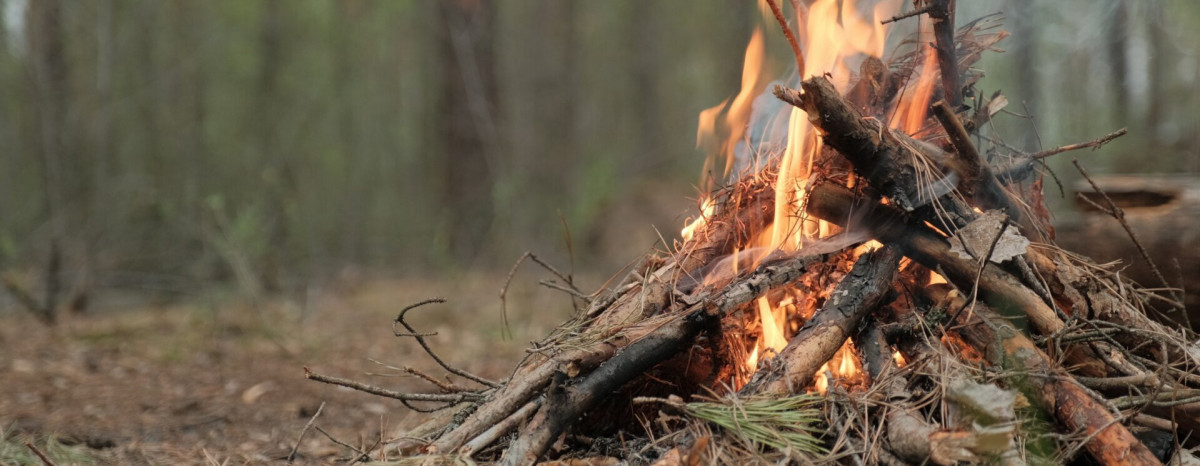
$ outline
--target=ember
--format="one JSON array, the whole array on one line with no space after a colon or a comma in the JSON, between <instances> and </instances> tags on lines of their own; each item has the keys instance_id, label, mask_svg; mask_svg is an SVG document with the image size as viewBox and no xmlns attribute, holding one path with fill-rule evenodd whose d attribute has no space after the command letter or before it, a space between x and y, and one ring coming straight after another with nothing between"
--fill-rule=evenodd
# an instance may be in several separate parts
<instances>
[{"instance_id":1,"label":"ember","mask_svg":"<svg viewBox=\"0 0 1200 466\"><path fill-rule=\"evenodd\" d=\"M853 1L819 0L780 27L795 40L802 81L769 89L762 72L764 35L756 31L747 49L742 88L735 98L701 113L699 142L722 136L706 166L708 193L671 254L648 257L614 289L588 297L590 306L534 348L506 382L474 380L483 387L426 395L396 394L407 401L438 402L454 417L435 417L429 430L415 432L394 446L406 454L452 455L522 465L548 458L612 457L633 462L729 463L852 459L856 463L914 464L997 461L1006 464L1066 459L1082 450L1102 464L1155 464L1161 460L1130 432L1137 427L1168 431L1186 444L1200 425L1200 347L1195 334L1149 321L1143 309L1150 296L1108 271L1055 247L1036 197L1026 198L1027 182L985 162L970 140L1004 105L1003 95L984 98L972 89L980 74L970 66L1006 36L995 16L973 21L955 31L953 0L928 0L921 12L932 18L885 60L883 20L900 15L900 0L879 1L867 18ZM804 404L815 428L771 437L771 407L814 392L824 403ZM753 108L754 97L768 91L787 103L779 113ZM598 449L599 437L621 437L621 448ZM1062 435L1053 441L1040 438L1048 419ZM748 132L748 127L785 127L783 134ZM647 438L636 448L624 444L630 431ZM732 413L753 404L756 421ZM1006 159L1021 160L1030 154L1009 153ZM419 342L421 333L403 324Z\"/></svg>"}]
</instances>

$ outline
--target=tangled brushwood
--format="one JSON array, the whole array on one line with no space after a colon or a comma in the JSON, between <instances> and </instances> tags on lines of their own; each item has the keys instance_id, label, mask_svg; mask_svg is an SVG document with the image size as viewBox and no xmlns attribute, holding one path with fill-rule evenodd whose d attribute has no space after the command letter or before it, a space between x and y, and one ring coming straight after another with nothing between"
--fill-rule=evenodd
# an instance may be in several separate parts
<instances>
[{"instance_id":1,"label":"tangled brushwood","mask_svg":"<svg viewBox=\"0 0 1200 466\"><path fill-rule=\"evenodd\" d=\"M996 141L982 154L973 141L994 141L985 128L1007 102L999 93L984 98L974 87L981 75L970 66L1005 36L994 16L954 29L953 0L926 0L918 12L931 18L932 29L888 61L868 56L853 76L818 75L799 82L799 89L777 86L771 89L790 117L785 143L759 145L753 163L728 163L736 180L712 190L676 245L641 260L616 287L587 295L547 264L542 264L562 280L554 285L587 304L552 334L533 346L505 381L488 381L439 360L420 332L398 317L396 335L412 338L467 387L424 376L437 389L432 393L399 393L310 372L310 378L400 399L413 408L431 412L429 421L377 451L404 464L474 461L525 464L551 460L584 464L745 464L752 463L941 464L1056 464L1086 458L1100 464L1158 464L1169 459L1191 460L1200 424L1200 344L1195 333L1147 316L1182 310L1176 293L1141 288L1108 269L1055 246L1041 194L1040 154L1019 152ZM802 72L822 67L793 34L779 6L769 1L795 51ZM1121 220L1118 206L1104 206ZM1110 138L1077 146L1097 147Z\"/></svg>"}]
</instances>

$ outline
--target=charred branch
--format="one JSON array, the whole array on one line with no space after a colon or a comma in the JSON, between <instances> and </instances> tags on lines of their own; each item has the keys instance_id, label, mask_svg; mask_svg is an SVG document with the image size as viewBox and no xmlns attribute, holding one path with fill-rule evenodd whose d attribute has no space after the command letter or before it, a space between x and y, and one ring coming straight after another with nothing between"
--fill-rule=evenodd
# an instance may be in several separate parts
<instances>
[{"instance_id":1,"label":"charred branch","mask_svg":"<svg viewBox=\"0 0 1200 466\"><path fill-rule=\"evenodd\" d=\"M761 393L779 396L797 392L807 386L819 368L833 356L850 336L861 320L880 305L889 293L897 270L900 254L887 246L860 257L849 274L841 281L825 303L788 343L778 356L782 364L778 371L759 371L760 379L752 381L741 390L744 394Z\"/></svg>"}]
</instances>

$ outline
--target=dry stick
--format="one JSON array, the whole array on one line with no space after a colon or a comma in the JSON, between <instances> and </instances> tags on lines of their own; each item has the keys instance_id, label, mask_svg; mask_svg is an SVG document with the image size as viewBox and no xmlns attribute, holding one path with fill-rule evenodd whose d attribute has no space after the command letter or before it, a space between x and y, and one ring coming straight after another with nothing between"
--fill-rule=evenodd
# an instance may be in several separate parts
<instances>
[{"instance_id":1,"label":"dry stick","mask_svg":"<svg viewBox=\"0 0 1200 466\"><path fill-rule=\"evenodd\" d=\"M296 442L293 447L286 460L288 464L292 463L303 439L307 432L313 425L318 416L320 415L325 405L323 400L318 409L305 425L298 437Z\"/></svg>"},{"instance_id":2,"label":"dry stick","mask_svg":"<svg viewBox=\"0 0 1200 466\"><path fill-rule=\"evenodd\" d=\"M797 74L803 78L803 74L805 70L803 55L797 40L790 28L786 19L783 15L781 8L775 0L767 0L768 3L788 42L793 50L796 59L797 69Z\"/></svg>"},{"instance_id":3,"label":"dry stick","mask_svg":"<svg viewBox=\"0 0 1200 466\"><path fill-rule=\"evenodd\" d=\"M468 392L463 392L452 394L431 394L399 392L365 384L351 380L314 373L309 368L305 367L305 377L311 380L334 385L342 386L384 397L405 401L417 401L440 402L455 404L470 401L476 401L483 398L483 394Z\"/></svg>"},{"instance_id":4,"label":"dry stick","mask_svg":"<svg viewBox=\"0 0 1200 466\"><path fill-rule=\"evenodd\" d=\"M500 384L475 375L463 370L458 369L451 366L445 362L433 351L424 339L425 336L429 336L436 335L436 333L419 333L414 328L404 321L404 316L411 310L424 305L434 303L443 303L447 300L443 298L431 298L408 306L401 310L393 323L393 331L396 336L406 336L414 338L430 357L434 359L438 364L450 373L463 377L491 388L498 388ZM409 333L398 332L394 327L397 323L403 326Z\"/></svg>"},{"instance_id":5,"label":"dry stick","mask_svg":"<svg viewBox=\"0 0 1200 466\"><path fill-rule=\"evenodd\" d=\"M1102 137L1091 141L1060 146L1053 149L1038 152L1029 156L1034 159L1042 159L1065 152L1087 148L1091 148L1097 150L1109 142L1128 133L1127 128L1122 128Z\"/></svg>"},{"instance_id":6,"label":"dry stick","mask_svg":"<svg viewBox=\"0 0 1200 466\"><path fill-rule=\"evenodd\" d=\"M933 8L929 11L929 15L933 22L934 33L936 42L936 53L946 100L955 108L962 106L962 98L961 79L954 40L955 32L955 0L930 0L930 4Z\"/></svg>"},{"instance_id":7,"label":"dry stick","mask_svg":"<svg viewBox=\"0 0 1200 466\"><path fill-rule=\"evenodd\" d=\"M522 422L529 418L541 405L541 400L535 400L528 403L507 418L482 433L475 438L468 442L459 450L459 454L467 457L471 456L474 452L479 451L491 444L503 435L514 429Z\"/></svg>"},{"instance_id":8,"label":"dry stick","mask_svg":"<svg viewBox=\"0 0 1200 466\"><path fill-rule=\"evenodd\" d=\"M24 445L34 453L40 460L45 466L56 466L56 463L51 460L48 456L29 441L25 441Z\"/></svg>"},{"instance_id":9,"label":"dry stick","mask_svg":"<svg viewBox=\"0 0 1200 466\"><path fill-rule=\"evenodd\" d=\"M1060 367L1056 365L1029 339L985 306L979 306L976 312L951 323L962 340L986 356L987 360L1001 363L1003 367L1021 374L1011 385L1022 390L1031 401L1040 402L1045 410L1056 418L1066 432L1082 431L1089 435L1084 446L1096 460L1106 465L1129 464L1161 464L1155 456L1114 417L1100 401L1092 397L1087 390ZM965 304L961 294L943 287L927 287L930 297L944 306L957 306Z\"/></svg>"},{"instance_id":10,"label":"dry stick","mask_svg":"<svg viewBox=\"0 0 1200 466\"><path fill-rule=\"evenodd\" d=\"M1125 218L1125 213L1090 176L1077 159L1073 159L1073 163L1084 178L1086 179L1096 192L1100 194L1105 200L1110 208L1108 212L1118 221L1135 245L1157 279L1168 289L1172 288L1170 284L1154 262ZM1176 292L1172 292L1173 298L1179 303L1183 303L1183 296L1178 296Z\"/></svg>"},{"instance_id":11,"label":"dry stick","mask_svg":"<svg viewBox=\"0 0 1200 466\"><path fill-rule=\"evenodd\" d=\"M836 287L829 298L788 343L777 356L782 363L782 371L760 371L762 378L749 382L742 390L743 394L759 394L782 395L799 391L806 387L820 367L835 355L862 319L880 305L889 293L901 255L892 248L885 247L860 257L850 272Z\"/></svg>"}]
</instances>

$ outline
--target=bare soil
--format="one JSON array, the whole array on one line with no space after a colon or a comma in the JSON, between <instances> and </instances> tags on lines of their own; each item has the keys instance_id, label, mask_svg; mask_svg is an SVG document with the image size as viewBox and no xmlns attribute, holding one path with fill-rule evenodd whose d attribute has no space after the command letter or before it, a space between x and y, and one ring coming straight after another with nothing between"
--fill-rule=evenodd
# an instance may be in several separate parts
<instances>
[{"instance_id":1,"label":"bare soil","mask_svg":"<svg viewBox=\"0 0 1200 466\"><path fill-rule=\"evenodd\" d=\"M310 290L303 299L244 300L207 296L165 305L110 306L82 316L68 316L57 326L49 329L10 305L0 312L0 464L36 464L23 442L30 439L62 464L277 464L288 455L305 423L324 401L325 407L315 423L340 440L364 449L417 425L425 416L405 409L399 402L305 380L302 367L395 390L427 390L429 386L368 359L396 367L413 366L434 374L442 374L413 340L393 337L390 323L403 306L433 296L446 296L451 302L413 311L411 321L419 330L439 332L429 341L444 359L492 380L505 378L531 340L539 339L569 315L572 307L565 295L536 287L533 273L521 273L509 293L508 318L513 337L505 339L497 292L503 276L472 277L458 280L367 280L334 288ZM313 429L300 444L296 463L328 464L354 455Z\"/></svg>"}]
</instances>

